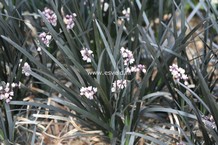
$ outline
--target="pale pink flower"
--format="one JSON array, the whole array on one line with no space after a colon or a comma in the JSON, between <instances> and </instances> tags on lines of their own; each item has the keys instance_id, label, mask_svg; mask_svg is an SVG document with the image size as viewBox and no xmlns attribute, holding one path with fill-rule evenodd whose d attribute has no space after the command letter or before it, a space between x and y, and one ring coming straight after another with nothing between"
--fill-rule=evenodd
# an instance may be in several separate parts
<instances>
[{"instance_id":1,"label":"pale pink flower","mask_svg":"<svg viewBox=\"0 0 218 145\"><path fill-rule=\"evenodd\" d=\"M138 66L132 66L131 68L131 72L138 72L143 71L141 72L146 73L146 70L144 65L140 64L136 65Z\"/></svg>"},{"instance_id":2,"label":"pale pink flower","mask_svg":"<svg viewBox=\"0 0 218 145\"><path fill-rule=\"evenodd\" d=\"M130 69L131 72L139 72L139 69L135 66L131 66Z\"/></svg>"},{"instance_id":3,"label":"pale pink flower","mask_svg":"<svg viewBox=\"0 0 218 145\"><path fill-rule=\"evenodd\" d=\"M38 47L37 50L39 52L41 52L41 47Z\"/></svg>"},{"instance_id":4,"label":"pale pink flower","mask_svg":"<svg viewBox=\"0 0 218 145\"><path fill-rule=\"evenodd\" d=\"M183 80L185 85L188 85L188 81L186 80L188 80L188 76L185 74L185 70L182 68L178 67L178 65L174 64L173 65L169 67L169 71L170 71L173 77L173 79L177 80L178 81Z\"/></svg>"},{"instance_id":5,"label":"pale pink flower","mask_svg":"<svg viewBox=\"0 0 218 145\"><path fill-rule=\"evenodd\" d=\"M9 85L8 87L7 84L4 90L6 93L10 91Z\"/></svg>"},{"instance_id":6,"label":"pale pink flower","mask_svg":"<svg viewBox=\"0 0 218 145\"><path fill-rule=\"evenodd\" d=\"M66 15L63 20L66 25L66 28L69 30L73 28L75 24L75 17L77 16L74 12L73 15Z\"/></svg>"},{"instance_id":7,"label":"pale pink flower","mask_svg":"<svg viewBox=\"0 0 218 145\"><path fill-rule=\"evenodd\" d=\"M13 88L17 86L17 84L16 83L12 83L11 86Z\"/></svg>"},{"instance_id":8,"label":"pale pink flower","mask_svg":"<svg viewBox=\"0 0 218 145\"><path fill-rule=\"evenodd\" d=\"M87 62L89 62L87 63L91 62L91 57L95 56L93 55L93 51L86 48L84 48L80 51L83 58L82 59Z\"/></svg>"},{"instance_id":9,"label":"pale pink flower","mask_svg":"<svg viewBox=\"0 0 218 145\"><path fill-rule=\"evenodd\" d=\"M134 59L132 51L129 50L124 48L125 47L121 47L120 51L124 61L124 65L126 66L130 64L134 63L135 59Z\"/></svg>"},{"instance_id":10,"label":"pale pink flower","mask_svg":"<svg viewBox=\"0 0 218 145\"><path fill-rule=\"evenodd\" d=\"M8 97L6 100L6 103L9 103L12 99L12 97Z\"/></svg>"},{"instance_id":11,"label":"pale pink flower","mask_svg":"<svg viewBox=\"0 0 218 145\"><path fill-rule=\"evenodd\" d=\"M130 18L130 8L128 6L128 8L123 10L122 13L127 20L128 22Z\"/></svg>"},{"instance_id":12,"label":"pale pink flower","mask_svg":"<svg viewBox=\"0 0 218 145\"><path fill-rule=\"evenodd\" d=\"M51 35L44 32L43 32L39 34L39 37L44 44L48 47L49 47L50 42L52 38L52 36Z\"/></svg>"},{"instance_id":13,"label":"pale pink flower","mask_svg":"<svg viewBox=\"0 0 218 145\"><path fill-rule=\"evenodd\" d=\"M132 71L130 67L126 67L125 69L125 73L130 74L132 73Z\"/></svg>"},{"instance_id":14,"label":"pale pink flower","mask_svg":"<svg viewBox=\"0 0 218 145\"><path fill-rule=\"evenodd\" d=\"M123 89L127 86L127 80L118 80L114 81L112 85L113 85L111 89L111 92L115 92Z\"/></svg>"},{"instance_id":15,"label":"pale pink flower","mask_svg":"<svg viewBox=\"0 0 218 145\"><path fill-rule=\"evenodd\" d=\"M137 68L144 73L146 73L146 70L144 65L140 64L139 65L138 63Z\"/></svg>"},{"instance_id":16,"label":"pale pink flower","mask_svg":"<svg viewBox=\"0 0 218 145\"><path fill-rule=\"evenodd\" d=\"M139 72L147 73L146 72L146 70L144 65L140 64L136 65L138 66L134 66L128 67L125 69L126 73Z\"/></svg>"},{"instance_id":17,"label":"pale pink flower","mask_svg":"<svg viewBox=\"0 0 218 145\"><path fill-rule=\"evenodd\" d=\"M9 103L12 99L12 98L14 95L13 87L14 88L18 86L18 84L17 83L13 83L9 84L11 83L6 83L5 85L1 85L0 88L0 100L5 100L6 103Z\"/></svg>"},{"instance_id":18,"label":"pale pink flower","mask_svg":"<svg viewBox=\"0 0 218 145\"><path fill-rule=\"evenodd\" d=\"M8 98L9 97L9 93L5 92L4 96L6 97L4 98Z\"/></svg>"},{"instance_id":19,"label":"pale pink flower","mask_svg":"<svg viewBox=\"0 0 218 145\"><path fill-rule=\"evenodd\" d=\"M30 76L31 67L30 66L27 62L25 62L22 68L22 74L25 74L25 76Z\"/></svg>"},{"instance_id":20,"label":"pale pink flower","mask_svg":"<svg viewBox=\"0 0 218 145\"><path fill-rule=\"evenodd\" d=\"M103 11L106 12L108 10L109 6L109 5L106 1L104 4Z\"/></svg>"},{"instance_id":21,"label":"pale pink flower","mask_svg":"<svg viewBox=\"0 0 218 145\"><path fill-rule=\"evenodd\" d=\"M57 24L57 16L54 12L54 11L46 7L45 7L43 12L41 13L43 13L45 17L48 21L50 23L54 26L58 25Z\"/></svg>"},{"instance_id":22,"label":"pale pink flower","mask_svg":"<svg viewBox=\"0 0 218 145\"><path fill-rule=\"evenodd\" d=\"M176 70L180 69L177 67L179 66L175 64L171 64L173 65L169 67L171 69L169 69L171 72L175 70Z\"/></svg>"},{"instance_id":23,"label":"pale pink flower","mask_svg":"<svg viewBox=\"0 0 218 145\"><path fill-rule=\"evenodd\" d=\"M4 94L0 94L0 100L3 100L4 98Z\"/></svg>"},{"instance_id":24,"label":"pale pink flower","mask_svg":"<svg viewBox=\"0 0 218 145\"><path fill-rule=\"evenodd\" d=\"M97 88L90 86L86 87L82 87L80 90L80 94L81 96L85 96L87 98L91 100L95 97L94 96L97 92Z\"/></svg>"}]
</instances>

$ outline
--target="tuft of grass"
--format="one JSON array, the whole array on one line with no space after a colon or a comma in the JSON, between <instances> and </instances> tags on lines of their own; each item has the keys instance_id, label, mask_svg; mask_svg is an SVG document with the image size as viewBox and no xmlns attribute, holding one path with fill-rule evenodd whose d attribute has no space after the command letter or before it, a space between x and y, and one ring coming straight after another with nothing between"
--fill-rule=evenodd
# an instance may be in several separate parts
<instances>
[{"instance_id":1,"label":"tuft of grass","mask_svg":"<svg viewBox=\"0 0 218 145\"><path fill-rule=\"evenodd\" d=\"M0 53L0 80L6 82L22 82L23 86L17 90L13 99L9 104L3 101L0 110L0 138L5 144L14 143L34 144L39 142L48 143L46 138L52 138L60 143L77 138L97 134L106 139L108 143L125 145L134 144L174 144L178 143L195 144L216 144L218 140L217 131L217 103L213 94L217 85L217 72L216 68L217 58L217 45L214 38L218 31L217 20L217 11L208 0L195 3L191 0L177 1L170 1L166 3L162 0L148 1L128 1L123 0L119 2L114 0L106 1L88 1L84 0L78 1L49 1L43 2L7 0L1 2L3 6L1 10L0 21L1 42ZM132 52L135 60L134 65L142 64L146 66L146 73L137 73L125 74L125 61L120 51L121 47L124 47ZM174 79L168 67L174 63L184 69L188 77L188 86ZM89 86L96 87L97 92L92 100L80 95L80 88ZM44 7L52 9L57 17L57 26L52 26L43 13ZM63 19L64 15L76 13L73 29L68 30ZM90 63L85 63L80 52L84 47L94 52ZM118 92L112 92L113 83L118 80L127 80L127 86ZM49 46L44 45L38 36L42 32L49 33L52 37ZM29 62L31 67L30 76L26 77L22 74L24 62ZM189 22L195 18L200 22L194 25ZM79 125L83 126L85 131L78 130ZM39 101L32 100L31 97L40 98ZM56 131L62 129L61 135ZM22 136L26 136L24 140L20 140ZM67 130L73 126L73 130ZM199 42L203 47L197 45ZM24 14L24 10L29 12ZM62 123L67 123L66 127ZM41 51L36 50L40 47ZM25 10L22 5L26 6Z\"/></svg>"}]
</instances>

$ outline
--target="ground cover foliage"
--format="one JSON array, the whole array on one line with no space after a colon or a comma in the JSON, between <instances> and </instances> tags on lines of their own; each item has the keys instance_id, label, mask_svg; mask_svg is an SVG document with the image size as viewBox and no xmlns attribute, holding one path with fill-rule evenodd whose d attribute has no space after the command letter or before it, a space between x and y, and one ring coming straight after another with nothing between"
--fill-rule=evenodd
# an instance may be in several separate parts
<instances>
[{"instance_id":1,"label":"ground cover foliage","mask_svg":"<svg viewBox=\"0 0 218 145\"><path fill-rule=\"evenodd\" d=\"M26 0L0 0L0 90L0 139L2 144L119 144L123 145L160 144L176 144L182 145L186 144L209 145L218 144L218 136L217 132L218 116L217 93L218 95L217 76L218 24L218 5L216 1L204 0L174 0L170 1L162 0L49 0L42 1Z\"/></svg>"}]
</instances>

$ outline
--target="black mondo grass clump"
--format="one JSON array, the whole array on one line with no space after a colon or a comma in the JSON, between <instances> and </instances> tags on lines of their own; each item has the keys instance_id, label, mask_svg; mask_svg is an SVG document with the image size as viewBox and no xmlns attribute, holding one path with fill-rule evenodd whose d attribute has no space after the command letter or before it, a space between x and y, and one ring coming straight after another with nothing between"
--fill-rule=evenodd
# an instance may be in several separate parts
<instances>
[{"instance_id":1,"label":"black mondo grass clump","mask_svg":"<svg viewBox=\"0 0 218 145\"><path fill-rule=\"evenodd\" d=\"M74 0L70 1L65 0L37 1L0 0L0 7L0 88L0 141L4 144L118 144L124 145L143 144L180 144L214 145L218 143L217 126L218 122L217 83L218 18L217 2L212 0L198 1L193 0L171 1L156 0L152 1L128 0L104 0L92 1L84 0L78 1Z\"/></svg>"}]
</instances>

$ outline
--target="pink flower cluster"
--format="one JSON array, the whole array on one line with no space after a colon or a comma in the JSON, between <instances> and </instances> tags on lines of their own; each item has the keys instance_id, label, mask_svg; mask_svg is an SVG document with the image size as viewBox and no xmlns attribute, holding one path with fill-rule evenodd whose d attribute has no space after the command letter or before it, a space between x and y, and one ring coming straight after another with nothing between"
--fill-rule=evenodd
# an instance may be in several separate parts
<instances>
[{"instance_id":1,"label":"pink flower cluster","mask_svg":"<svg viewBox=\"0 0 218 145\"><path fill-rule=\"evenodd\" d=\"M146 70L144 65L140 64L139 64L136 66L127 67L126 70L127 73L137 72L141 72L140 71L144 73L146 73Z\"/></svg>"},{"instance_id":2,"label":"pink flower cluster","mask_svg":"<svg viewBox=\"0 0 218 145\"><path fill-rule=\"evenodd\" d=\"M170 67L169 71L170 71L173 77L173 79L174 79L178 81L183 80L185 85L188 85L188 81L186 80L188 80L188 76L185 74L185 70L182 68L178 67L178 65L174 64L171 66Z\"/></svg>"},{"instance_id":3,"label":"pink flower cluster","mask_svg":"<svg viewBox=\"0 0 218 145\"><path fill-rule=\"evenodd\" d=\"M25 76L30 76L30 73L28 73L32 70L31 69L30 65L26 62L25 62L23 67L22 68L22 74L25 74Z\"/></svg>"},{"instance_id":4,"label":"pink flower cluster","mask_svg":"<svg viewBox=\"0 0 218 145\"><path fill-rule=\"evenodd\" d=\"M87 98L91 100L95 97L94 96L97 92L97 88L90 86L86 87L82 87L80 90L80 94L81 96L85 96Z\"/></svg>"},{"instance_id":5,"label":"pink flower cluster","mask_svg":"<svg viewBox=\"0 0 218 145\"><path fill-rule=\"evenodd\" d=\"M17 84L15 83L8 84L10 83L6 83L6 85L1 85L0 88L0 100L5 100L7 104L8 103L12 100L12 98L14 95L13 87L14 88L20 85Z\"/></svg>"},{"instance_id":6,"label":"pink flower cluster","mask_svg":"<svg viewBox=\"0 0 218 145\"><path fill-rule=\"evenodd\" d=\"M121 47L120 52L122 56L122 57L124 60L124 66L126 67L125 69L126 73L138 72L142 71L140 72L146 73L146 70L144 65L140 64L133 66L129 66L135 62L135 59L134 59L132 51L129 50L124 48L125 47Z\"/></svg>"},{"instance_id":7,"label":"pink flower cluster","mask_svg":"<svg viewBox=\"0 0 218 145\"><path fill-rule=\"evenodd\" d=\"M83 58L82 59L87 62L89 62L87 63L91 62L91 57L94 57L93 52L94 51L87 49L89 48L83 48L80 52Z\"/></svg>"},{"instance_id":8,"label":"pink flower cluster","mask_svg":"<svg viewBox=\"0 0 218 145\"><path fill-rule=\"evenodd\" d=\"M116 92L125 88L126 88L127 84L127 80L117 80L115 81L114 81L112 85L113 85L111 89L111 92Z\"/></svg>"},{"instance_id":9,"label":"pink flower cluster","mask_svg":"<svg viewBox=\"0 0 218 145\"><path fill-rule=\"evenodd\" d=\"M43 12L41 13L43 13L45 17L48 21L50 23L54 26L58 25L57 24L57 16L54 12L54 11L46 7L45 7Z\"/></svg>"},{"instance_id":10,"label":"pink flower cluster","mask_svg":"<svg viewBox=\"0 0 218 145\"><path fill-rule=\"evenodd\" d=\"M132 51L129 50L124 48L125 47L121 47L120 51L122 56L124 60L124 65L127 66L130 64L134 63L135 59L134 59Z\"/></svg>"},{"instance_id":11,"label":"pink flower cluster","mask_svg":"<svg viewBox=\"0 0 218 145\"><path fill-rule=\"evenodd\" d=\"M66 15L63 20L66 25L66 28L69 30L73 28L75 24L75 17L77 16L74 12L73 15Z\"/></svg>"},{"instance_id":12,"label":"pink flower cluster","mask_svg":"<svg viewBox=\"0 0 218 145\"><path fill-rule=\"evenodd\" d=\"M123 10L122 13L127 20L128 22L130 18L130 8L128 6L128 8Z\"/></svg>"},{"instance_id":13,"label":"pink flower cluster","mask_svg":"<svg viewBox=\"0 0 218 145\"><path fill-rule=\"evenodd\" d=\"M51 35L44 32L43 32L39 34L39 37L44 44L48 47L49 47L50 42L52 38L52 36Z\"/></svg>"},{"instance_id":14,"label":"pink flower cluster","mask_svg":"<svg viewBox=\"0 0 218 145\"><path fill-rule=\"evenodd\" d=\"M24 74L26 76L30 76L30 71L32 71L30 66L26 61L22 67L22 74ZM22 59L20 59L20 63L23 61L22 60ZM19 67L20 65L19 63Z\"/></svg>"}]
</instances>

